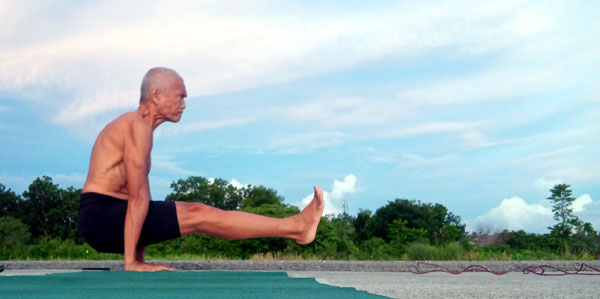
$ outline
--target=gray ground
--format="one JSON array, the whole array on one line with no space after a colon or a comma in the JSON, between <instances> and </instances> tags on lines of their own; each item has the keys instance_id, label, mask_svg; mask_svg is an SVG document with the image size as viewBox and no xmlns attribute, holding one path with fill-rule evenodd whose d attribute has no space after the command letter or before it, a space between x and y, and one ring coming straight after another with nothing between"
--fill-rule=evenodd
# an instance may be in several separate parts
<instances>
[{"instance_id":1,"label":"gray ground","mask_svg":"<svg viewBox=\"0 0 600 299\"><path fill-rule=\"evenodd\" d=\"M305 271L301 272L292 271L287 274L292 277L315 277L318 282L335 286L351 287L371 293L396 298L600 298L600 276L572 276L550 277L515 272L500 276L487 273L466 273L458 275L453 275L445 273L432 273L424 275L419 275L403 272L309 272Z\"/></svg>"},{"instance_id":2,"label":"gray ground","mask_svg":"<svg viewBox=\"0 0 600 299\"><path fill-rule=\"evenodd\" d=\"M358 262L336 261L166 261L179 270L230 270L253 271L286 271L290 277L314 277L318 282L336 286L352 287L372 293L395 298L600 298L600 275L589 276L575 275L549 277L514 272L499 276L488 273L465 273L458 275L443 273L433 273L418 275L405 271L416 262ZM0 262L6 269L1 275L37 275L50 273L79 271L83 268L101 267L116 270L122 269L122 261L88 261L10 262ZM600 268L600 261L530 261L528 262L434 262L449 269L460 270L474 263L481 264L495 271L505 271L523 266L547 264L574 272L584 262L593 267Z\"/></svg>"}]
</instances>

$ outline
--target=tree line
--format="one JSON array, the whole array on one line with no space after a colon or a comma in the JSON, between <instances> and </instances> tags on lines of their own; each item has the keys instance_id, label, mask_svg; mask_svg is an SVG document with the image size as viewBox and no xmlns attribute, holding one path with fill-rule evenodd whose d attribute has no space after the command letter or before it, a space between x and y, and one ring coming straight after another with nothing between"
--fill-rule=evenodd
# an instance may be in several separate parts
<instances>
[{"instance_id":1,"label":"tree line","mask_svg":"<svg viewBox=\"0 0 600 299\"><path fill-rule=\"evenodd\" d=\"M483 252L496 251L508 252L514 255L523 255L523 253L545 259L553 259L558 253L562 258L585 259L600 259L600 236L591 223L583 221L573 214L572 204L577 199L572 196L571 186L567 184L558 184L549 190L551 195L547 198L552 204L553 219L557 222L548 228L550 232L546 234L540 234L528 233L522 230L516 231L510 231L506 230L493 232L492 230L483 228L471 234L471 239L477 243L486 246L482 247Z\"/></svg>"},{"instance_id":2,"label":"tree line","mask_svg":"<svg viewBox=\"0 0 600 299\"><path fill-rule=\"evenodd\" d=\"M278 238L265 238L245 240L225 240L202 235L193 235L149 246L146 251L149 256L163 258L224 258L241 259L266 257L277 258L298 258L376 260L401 259L465 259L498 258L508 254L518 259L518 253L530 251L546 258L559 258L568 249L571 254L592 256L599 253L599 237L590 224L579 221L569 209L570 192L568 185L557 185L554 210L557 223L549 234L541 235L507 231L492 234L479 232L468 234L459 216L452 213L443 205L398 198L373 212L369 210L360 210L356 215L342 214L324 216L318 228L314 243L300 246L290 240ZM21 196L0 183L0 259L85 258L89 259L118 258L118 256L97 253L83 241L77 230L77 211L81 190L70 187L63 189L47 175L35 179ZM222 179L209 180L203 177L193 176L171 183L172 192L164 199L170 201L202 202L221 209L243 211L273 217L284 217L298 214L299 208L285 203L276 190L261 185L237 187ZM488 244L480 244L487 237L496 240Z\"/></svg>"}]
</instances>

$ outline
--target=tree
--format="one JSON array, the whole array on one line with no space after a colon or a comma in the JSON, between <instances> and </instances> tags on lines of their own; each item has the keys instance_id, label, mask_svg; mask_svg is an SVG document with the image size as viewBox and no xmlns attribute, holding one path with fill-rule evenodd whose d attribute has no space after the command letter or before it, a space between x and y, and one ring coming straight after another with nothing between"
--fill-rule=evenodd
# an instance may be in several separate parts
<instances>
[{"instance_id":1,"label":"tree","mask_svg":"<svg viewBox=\"0 0 600 299\"><path fill-rule=\"evenodd\" d=\"M371 217L372 213L370 210L364 210L360 209L354 222L355 231L356 235L357 241L363 241L369 239L367 227L368 222Z\"/></svg>"},{"instance_id":2,"label":"tree","mask_svg":"<svg viewBox=\"0 0 600 299\"><path fill-rule=\"evenodd\" d=\"M554 213L554 220L558 221L558 223L552 227L549 227L554 235L564 240L571 235L574 227L579 223L579 219L571 213L574 211L571 208L572 204L575 200L570 189L570 185L564 184L555 185L550 191L552 195L546 199L550 200L553 204L552 212Z\"/></svg>"},{"instance_id":3,"label":"tree","mask_svg":"<svg viewBox=\"0 0 600 299\"><path fill-rule=\"evenodd\" d=\"M242 207L243 194L243 190L237 188L228 183L226 180L220 179L209 180L203 177L197 176L191 176L184 180L181 179L171 184L171 188L175 191L168 195L165 200L170 201L201 202L211 206L225 210L238 210Z\"/></svg>"},{"instance_id":4,"label":"tree","mask_svg":"<svg viewBox=\"0 0 600 299\"><path fill-rule=\"evenodd\" d=\"M448 212L448 213L445 220L445 225L452 225L459 229L459 234L458 238L465 237L466 235L466 224L462 224L462 220L460 216L458 215L453 214L452 212ZM442 231L444 231L443 228Z\"/></svg>"},{"instance_id":5,"label":"tree","mask_svg":"<svg viewBox=\"0 0 600 299\"><path fill-rule=\"evenodd\" d=\"M591 223L587 222L581 222L581 221L577 224L575 233L573 236L573 244L570 245L576 252L579 246L579 251L585 251L589 252L593 254L600 252L600 237L593 227Z\"/></svg>"},{"instance_id":6,"label":"tree","mask_svg":"<svg viewBox=\"0 0 600 299\"><path fill-rule=\"evenodd\" d=\"M249 186L246 188L244 188L244 198L242 202L242 206L244 209L254 207L258 207L265 204L283 204L284 198L278 195L276 190L265 187L261 185L259 186Z\"/></svg>"},{"instance_id":7,"label":"tree","mask_svg":"<svg viewBox=\"0 0 600 299\"><path fill-rule=\"evenodd\" d=\"M339 234L345 239L349 239L349 240L353 239L356 234L355 229L356 218L352 216L344 213L338 215L331 220Z\"/></svg>"},{"instance_id":8,"label":"tree","mask_svg":"<svg viewBox=\"0 0 600 299\"><path fill-rule=\"evenodd\" d=\"M274 204L265 204L255 207L247 207L241 210L250 213L270 217L278 218L282 218L292 216L298 214L300 211L298 207L280 203Z\"/></svg>"},{"instance_id":9,"label":"tree","mask_svg":"<svg viewBox=\"0 0 600 299\"><path fill-rule=\"evenodd\" d=\"M8 247L17 244L24 244L29 241L30 235L29 228L18 219L14 218L10 216L0 217L0 247Z\"/></svg>"},{"instance_id":10,"label":"tree","mask_svg":"<svg viewBox=\"0 0 600 299\"><path fill-rule=\"evenodd\" d=\"M458 226L454 224L444 224L444 225L441 232L439 242L441 244L448 244L455 241L459 241L463 234Z\"/></svg>"},{"instance_id":11,"label":"tree","mask_svg":"<svg viewBox=\"0 0 600 299\"><path fill-rule=\"evenodd\" d=\"M389 224L389 238L391 239L390 244L394 247L398 249L403 249L405 245L409 243L416 242L424 242L428 241L426 237L427 231L422 228L409 228L406 226L407 222L406 220L397 219L393 221L393 223Z\"/></svg>"},{"instance_id":12,"label":"tree","mask_svg":"<svg viewBox=\"0 0 600 299\"><path fill-rule=\"evenodd\" d=\"M8 189L2 184L0 184L0 217L6 216L10 216L15 218L19 218L22 214L23 201L21 197L14 193L10 188Z\"/></svg>"},{"instance_id":13,"label":"tree","mask_svg":"<svg viewBox=\"0 0 600 299\"><path fill-rule=\"evenodd\" d=\"M386 206L379 208L369 220L367 224L367 228L369 237L378 237L390 242L390 228L389 224L398 219L406 220L406 227L410 229L417 229L421 228L427 231L426 237L433 244L437 244L441 241L442 230L445 224L450 224L460 219L453 215L448 219L448 211L446 207L440 204L426 204L414 200L396 199L395 201L389 202Z\"/></svg>"},{"instance_id":14,"label":"tree","mask_svg":"<svg viewBox=\"0 0 600 299\"><path fill-rule=\"evenodd\" d=\"M55 235L60 237L63 239L72 239L79 243L83 243L84 241L82 237L78 233L78 228L77 224L78 220L78 210L82 189L76 188L71 186L66 189L60 189L61 197L61 203L59 209L56 209L52 212L63 221L51 229Z\"/></svg>"},{"instance_id":15,"label":"tree","mask_svg":"<svg viewBox=\"0 0 600 299\"><path fill-rule=\"evenodd\" d=\"M56 237L63 239L73 238L76 236L77 210L81 190L71 187L65 190L60 188L57 184L53 184L52 180L48 175L34 180L23 194L24 199L23 208L24 213L22 217L24 224L29 226L33 236Z\"/></svg>"}]
</instances>

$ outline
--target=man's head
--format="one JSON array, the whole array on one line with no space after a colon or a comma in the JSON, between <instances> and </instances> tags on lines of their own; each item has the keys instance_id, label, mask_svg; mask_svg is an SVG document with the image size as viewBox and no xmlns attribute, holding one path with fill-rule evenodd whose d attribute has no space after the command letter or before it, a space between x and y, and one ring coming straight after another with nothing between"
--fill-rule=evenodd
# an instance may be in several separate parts
<instances>
[{"instance_id":1,"label":"man's head","mask_svg":"<svg viewBox=\"0 0 600 299\"><path fill-rule=\"evenodd\" d=\"M188 97L183 80L179 74L172 69L161 67L157 67L149 70L143 78L141 88L140 105L146 105L150 104L154 105L161 114L169 121L178 122L185 107L184 97Z\"/></svg>"}]
</instances>

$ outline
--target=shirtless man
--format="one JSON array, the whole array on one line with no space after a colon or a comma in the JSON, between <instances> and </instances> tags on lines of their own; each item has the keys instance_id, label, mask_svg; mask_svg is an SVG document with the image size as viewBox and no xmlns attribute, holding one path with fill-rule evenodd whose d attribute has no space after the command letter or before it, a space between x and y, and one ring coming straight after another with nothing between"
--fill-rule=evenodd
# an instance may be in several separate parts
<instances>
[{"instance_id":1,"label":"shirtless man","mask_svg":"<svg viewBox=\"0 0 600 299\"><path fill-rule=\"evenodd\" d=\"M280 237L289 238L300 244L307 244L313 241L324 207L322 190L315 186L313 201L299 214L285 218L273 218L237 211L225 211L200 203L151 201L148 176L150 169L153 131L165 121L178 122L186 106L184 100L187 95L183 80L175 71L165 68L155 68L148 71L142 82L139 108L135 111L124 114L107 125L100 133L93 147L88 175L82 192L79 210L79 230L90 246L101 252L124 253L125 271L148 271L175 270L165 265L147 264L144 259L145 247L151 244L196 233L231 239L240 239L264 237Z\"/></svg>"}]
</instances>

